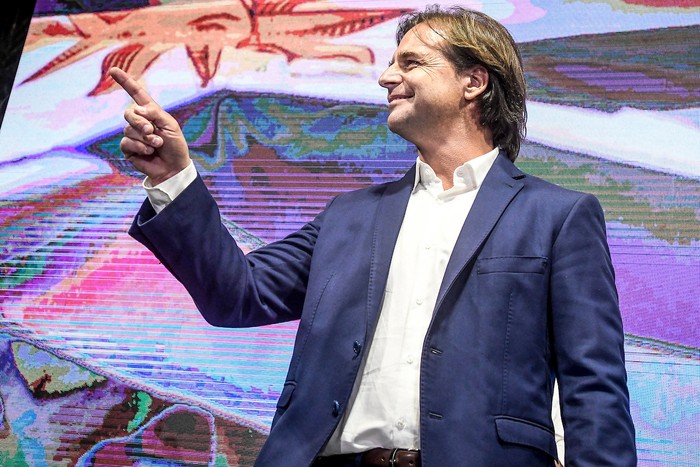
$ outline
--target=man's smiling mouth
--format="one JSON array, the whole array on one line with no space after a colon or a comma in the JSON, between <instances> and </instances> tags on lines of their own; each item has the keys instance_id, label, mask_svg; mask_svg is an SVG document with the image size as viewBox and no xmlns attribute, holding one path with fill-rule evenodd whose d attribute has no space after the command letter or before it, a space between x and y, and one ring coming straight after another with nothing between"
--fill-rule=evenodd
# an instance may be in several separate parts
<instances>
[{"instance_id":1,"label":"man's smiling mouth","mask_svg":"<svg viewBox=\"0 0 700 467\"><path fill-rule=\"evenodd\" d=\"M388 98L388 102L389 104L395 101L399 100L403 100L413 97L410 95L389 95Z\"/></svg>"}]
</instances>

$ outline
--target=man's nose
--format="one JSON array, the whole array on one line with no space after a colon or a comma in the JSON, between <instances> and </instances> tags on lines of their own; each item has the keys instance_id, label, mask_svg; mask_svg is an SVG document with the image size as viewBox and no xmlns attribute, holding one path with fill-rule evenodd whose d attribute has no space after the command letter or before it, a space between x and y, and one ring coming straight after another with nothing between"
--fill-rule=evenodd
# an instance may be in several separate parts
<instances>
[{"instance_id":1,"label":"man's nose","mask_svg":"<svg viewBox=\"0 0 700 467\"><path fill-rule=\"evenodd\" d=\"M390 89L396 86L400 82L401 78L399 74L395 64L391 64L393 65L389 65L379 77L378 82L380 86L385 88Z\"/></svg>"}]
</instances>

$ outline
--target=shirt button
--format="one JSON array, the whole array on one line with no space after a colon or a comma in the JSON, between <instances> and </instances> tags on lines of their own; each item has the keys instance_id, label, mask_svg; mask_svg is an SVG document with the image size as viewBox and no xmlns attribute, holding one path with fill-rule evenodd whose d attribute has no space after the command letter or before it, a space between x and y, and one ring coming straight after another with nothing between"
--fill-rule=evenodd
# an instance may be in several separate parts
<instances>
[{"instance_id":1,"label":"shirt button","mask_svg":"<svg viewBox=\"0 0 700 467\"><path fill-rule=\"evenodd\" d=\"M406 424L404 418L400 418L396 421L395 425L398 430L402 430L405 428Z\"/></svg>"},{"instance_id":2,"label":"shirt button","mask_svg":"<svg viewBox=\"0 0 700 467\"><path fill-rule=\"evenodd\" d=\"M423 304L423 300L419 298L417 300L416 298L416 303L417 305L421 305Z\"/></svg>"},{"instance_id":3,"label":"shirt button","mask_svg":"<svg viewBox=\"0 0 700 467\"><path fill-rule=\"evenodd\" d=\"M425 249L429 250L430 248L431 250L432 245L430 244L425 244Z\"/></svg>"},{"instance_id":4,"label":"shirt button","mask_svg":"<svg viewBox=\"0 0 700 467\"><path fill-rule=\"evenodd\" d=\"M414 359L413 356L408 356L406 360L406 361L408 364L412 364L414 363Z\"/></svg>"}]
</instances>

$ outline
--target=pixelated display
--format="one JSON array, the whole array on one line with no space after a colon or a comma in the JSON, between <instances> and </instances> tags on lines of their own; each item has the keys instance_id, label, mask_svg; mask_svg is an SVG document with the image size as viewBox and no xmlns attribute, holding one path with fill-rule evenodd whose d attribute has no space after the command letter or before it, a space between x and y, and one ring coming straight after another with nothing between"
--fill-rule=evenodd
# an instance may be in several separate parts
<instances>
[{"instance_id":1,"label":"pixelated display","mask_svg":"<svg viewBox=\"0 0 700 467\"><path fill-rule=\"evenodd\" d=\"M0 392L0 465L251 465L266 437L291 354L297 323L241 330L213 328L203 321L184 289L146 249L125 234L144 196L140 176L123 159L119 147L129 97L108 78L107 70L116 64L133 74L160 104L179 119L196 165L220 206L227 227L246 252L286 236L314 217L335 194L400 177L416 160L415 148L386 129L386 93L375 82L393 53L396 18L404 11L423 8L424 2L378 0L82 1L38 0L0 136ZM529 86L528 134L517 163L523 170L563 186L596 194L604 207L626 336L626 359L640 465L698 465L700 458L700 85L700 3L696 0L592 0L578 3L547 0L462 1L463 5L489 13L508 27L521 48Z\"/></svg>"}]
</instances>

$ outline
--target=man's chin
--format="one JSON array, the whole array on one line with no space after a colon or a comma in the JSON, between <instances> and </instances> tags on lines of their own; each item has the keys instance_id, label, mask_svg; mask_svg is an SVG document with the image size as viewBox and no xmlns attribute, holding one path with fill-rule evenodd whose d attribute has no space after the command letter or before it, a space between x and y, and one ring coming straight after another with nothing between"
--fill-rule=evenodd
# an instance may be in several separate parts
<instances>
[{"instance_id":1,"label":"man's chin","mask_svg":"<svg viewBox=\"0 0 700 467\"><path fill-rule=\"evenodd\" d=\"M388 129L393 133L400 135L400 133L396 130L398 130L397 125L393 124L389 121L388 120L387 125Z\"/></svg>"},{"instance_id":2,"label":"man's chin","mask_svg":"<svg viewBox=\"0 0 700 467\"><path fill-rule=\"evenodd\" d=\"M391 131L396 133L398 129L400 129L404 122L402 116L397 113L399 112L394 111L390 111L389 115L387 119L387 126Z\"/></svg>"},{"instance_id":3,"label":"man's chin","mask_svg":"<svg viewBox=\"0 0 700 467\"><path fill-rule=\"evenodd\" d=\"M410 141L409 135L411 133L409 129L410 125L407 124L406 120L398 117L398 116L390 114L387 121L387 125L390 131L400 136L405 139Z\"/></svg>"}]
</instances>

